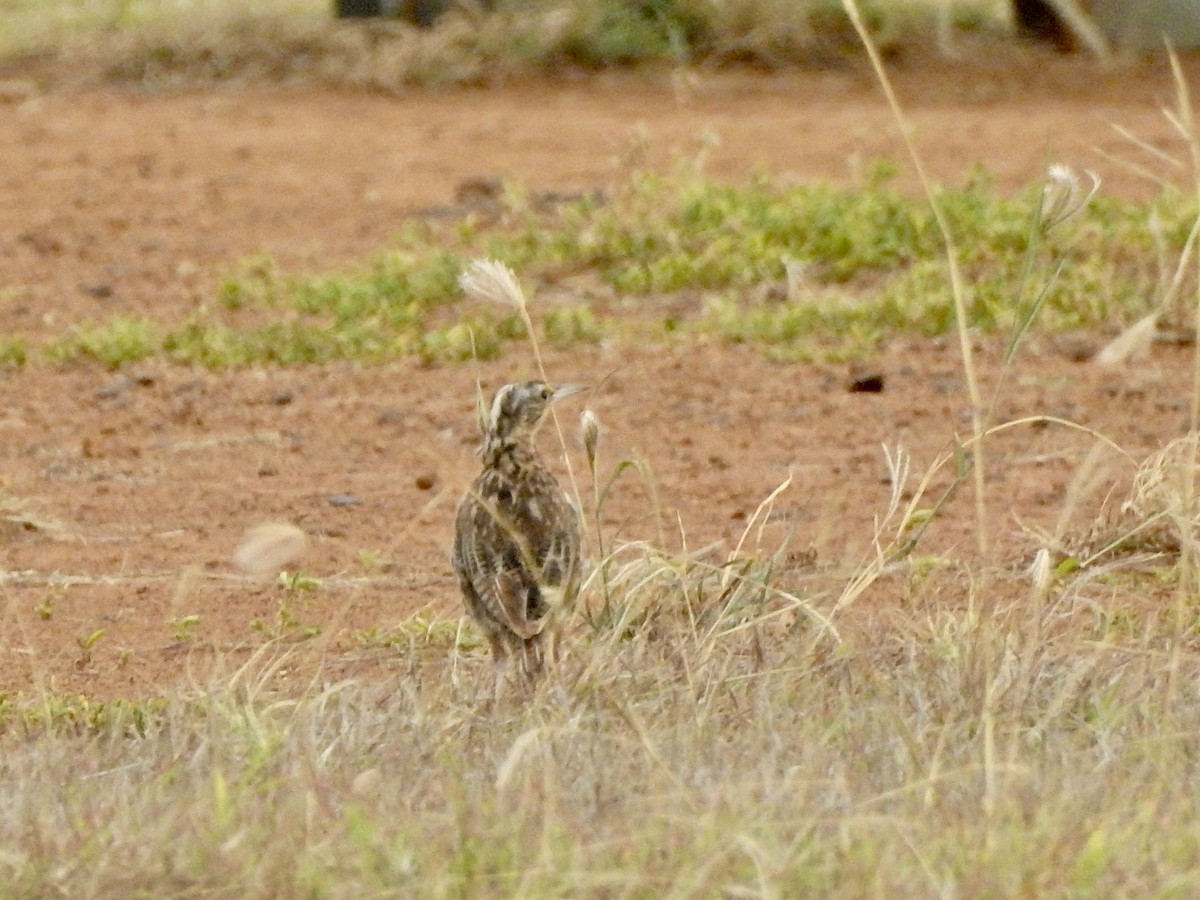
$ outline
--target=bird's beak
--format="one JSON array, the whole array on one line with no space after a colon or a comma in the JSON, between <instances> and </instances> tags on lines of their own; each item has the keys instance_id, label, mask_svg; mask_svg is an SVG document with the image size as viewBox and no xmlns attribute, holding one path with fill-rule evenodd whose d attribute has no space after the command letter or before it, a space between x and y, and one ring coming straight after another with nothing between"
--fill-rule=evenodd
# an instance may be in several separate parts
<instances>
[{"instance_id":1,"label":"bird's beak","mask_svg":"<svg viewBox=\"0 0 1200 900\"><path fill-rule=\"evenodd\" d=\"M580 393L589 389L589 385L571 384L565 384L557 387L554 391L551 398L551 402L555 402L565 397Z\"/></svg>"}]
</instances>

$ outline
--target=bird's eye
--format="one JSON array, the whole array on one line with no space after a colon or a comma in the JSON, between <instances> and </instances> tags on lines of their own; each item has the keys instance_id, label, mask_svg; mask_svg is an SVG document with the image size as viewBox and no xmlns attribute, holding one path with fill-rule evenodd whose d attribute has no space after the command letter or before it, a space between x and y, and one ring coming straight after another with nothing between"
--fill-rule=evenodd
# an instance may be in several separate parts
<instances>
[{"instance_id":1,"label":"bird's eye","mask_svg":"<svg viewBox=\"0 0 1200 900\"><path fill-rule=\"evenodd\" d=\"M553 395L553 391L547 386L542 386L540 393L542 399L549 399Z\"/></svg>"}]
</instances>

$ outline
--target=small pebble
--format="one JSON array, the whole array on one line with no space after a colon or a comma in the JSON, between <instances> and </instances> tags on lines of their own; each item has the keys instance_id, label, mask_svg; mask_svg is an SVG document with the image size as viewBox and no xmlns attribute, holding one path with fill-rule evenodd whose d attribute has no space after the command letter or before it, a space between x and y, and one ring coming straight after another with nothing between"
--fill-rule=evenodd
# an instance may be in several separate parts
<instances>
[{"instance_id":1,"label":"small pebble","mask_svg":"<svg viewBox=\"0 0 1200 900\"><path fill-rule=\"evenodd\" d=\"M94 391L94 395L99 398L110 398L119 396L128 388L136 386L148 387L154 384L154 376L144 375L131 375L129 376L121 376Z\"/></svg>"},{"instance_id":2,"label":"small pebble","mask_svg":"<svg viewBox=\"0 0 1200 900\"><path fill-rule=\"evenodd\" d=\"M328 497L328 503L332 506L339 507L343 507L360 505L362 501L358 498L352 495L346 494L336 494Z\"/></svg>"},{"instance_id":3,"label":"small pebble","mask_svg":"<svg viewBox=\"0 0 1200 900\"><path fill-rule=\"evenodd\" d=\"M98 282L81 285L80 287L83 292L97 299L108 299L112 297L114 293L114 289L112 285L106 282Z\"/></svg>"},{"instance_id":4,"label":"small pebble","mask_svg":"<svg viewBox=\"0 0 1200 900\"><path fill-rule=\"evenodd\" d=\"M881 373L869 373L853 378L848 387L849 391L853 393L879 393L883 392L885 384L885 376Z\"/></svg>"},{"instance_id":5,"label":"small pebble","mask_svg":"<svg viewBox=\"0 0 1200 900\"><path fill-rule=\"evenodd\" d=\"M404 422L404 415L400 410L393 408L385 408L379 411L376 421L378 425L385 426L401 426Z\"/></svg>"},{"instance_id":6,"label":"small pebble","mask_svg":"<svg viewBox=\"0 0 1200 900\"><path fill-rule=\"evenodd\" d=\"M127 376L122 376L95 390L93 395L99 398L109 398L118 396L133 383L133 380Z\"/></svg>"}]
</instances>

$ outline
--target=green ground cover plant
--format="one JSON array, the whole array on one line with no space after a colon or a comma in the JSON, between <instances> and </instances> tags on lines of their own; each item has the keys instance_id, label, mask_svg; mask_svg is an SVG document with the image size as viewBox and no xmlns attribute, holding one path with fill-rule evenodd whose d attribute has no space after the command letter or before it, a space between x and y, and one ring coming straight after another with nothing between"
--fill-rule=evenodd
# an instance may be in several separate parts
<instances>
[{"instance_id":1,"label":"green ground cover plant","mask_svg":"<svg viewBox=\"0 0 1200 900\"><path fill-rule=\"evenodd\" d=\"M684 165L672 173L637 173L607 194L564 202L549 210L521 199L521 189L507 191L511 207L495 221L470 213L454 225L430 222L407 225L395 241L356 267L320 275L288 275L265 255L247 261L223 279L212 302L180 322L125 315L68 326L63 334L39 347L23 334L4 337L8 365L90 358L114 367L153 356L212 367L357 361L368 363L409 356L448 361L491 357L527 337L526 324L509 311L467 302L456 277L471 258L482 256L505 261L538 290L559 287L568 298L540 307L534 325L542 337L561 345L624 335L641 340L692 334L750 343L786 359L845 358L867 353L890 335L942 336L955 328L956 314L938 227L924 200L905 194L892 184L893 165L880 162L859 185L791 184L763 175L744 185L719 184ZM959 243L967 326L982 333L1013 331L1036 298L1039 328L1052 331L1129 325L1157 307L1170 274L1163 266L1186 245L1196 213L1195 201L1170 188L1147 203L1099 197L1069 227L1038 235L1039 183L1015 196L1003 196L982 171L960 186L937 187L937 198Z\"/></svg>"}]
</instances>

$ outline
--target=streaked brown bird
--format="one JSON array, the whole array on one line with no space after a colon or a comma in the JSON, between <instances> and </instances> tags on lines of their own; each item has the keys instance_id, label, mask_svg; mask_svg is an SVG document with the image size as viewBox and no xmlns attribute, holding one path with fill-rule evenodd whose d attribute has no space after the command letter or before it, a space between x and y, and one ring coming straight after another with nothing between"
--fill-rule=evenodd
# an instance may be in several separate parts
<instances>
[{"instance_id":1,"label":"streaked brown bird","mask_svg":"<svg viewBox=\"0 0 1200 900\"><path fill-rule=\"evenodd\" d=\"M498 667L511 658L530 682L537 678L549 657L554 658L557 631L574 605L581 578L582 528L579 512L536 453L535 437L553 402L583 389L572 384L554 387L538 380L507 385L497 390L484 422L483 468L462 499L457 512L453 565L461 586L467 610L486 635Z\"/></svg>"}]
</instances>

